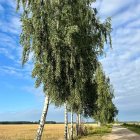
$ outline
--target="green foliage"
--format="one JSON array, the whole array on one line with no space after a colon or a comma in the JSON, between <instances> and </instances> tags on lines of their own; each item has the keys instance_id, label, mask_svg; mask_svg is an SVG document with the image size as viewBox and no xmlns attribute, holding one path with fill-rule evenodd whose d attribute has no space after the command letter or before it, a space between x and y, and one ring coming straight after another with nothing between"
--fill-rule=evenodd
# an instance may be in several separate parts
<instances>
[{"instance_id":1,"label":"green foliage","mask_svg":"<svg viewBox=\"0 0 140 140\"><path fill-rule=\"evenodd\" d=\"M52 0L17 0L17 9L23 6L23 12L21 18L22 26L22 30L20 42L23 47L22 62L23 66L27 62L31 53L33 54L33 58L34 68L32 72L32 77L36 79L35 85L38 87L42 84L45 92L50 96L52 101L57 105L60 105L66 101L68 101L72 108L80 112L83 110L85 114L90 116L93 113L96 96L96 84L94 76L97 64L97 56L103 54L104 47L104 43L107 43L108 40L111 46L111 38L110 34L111 30L110 18L106 19L106 21L102 24L97 16L97 10L92 8L91 7L91 3L96 1L94 0Z\"/></svg>"},{"instance_id":2,"label":"green foliage","mask_svg":"<svg viewBox=\"0 0 140 140\"><path fill-rule=\"evenodd\" d=\"M113 103L112 99L114 98L114 91L112 85L110 83L110 79L106 77L104 71L103 73L102 67L99 63L98 66L98 67L96 71L96 75L97 89L97 95L98 93L96 104L97 107L93 117L94 117L95 120L100 122L102 124L110 123L114 121L114 117L118 114L118 110L117 109Z\"/></svg>"}]
</instances>

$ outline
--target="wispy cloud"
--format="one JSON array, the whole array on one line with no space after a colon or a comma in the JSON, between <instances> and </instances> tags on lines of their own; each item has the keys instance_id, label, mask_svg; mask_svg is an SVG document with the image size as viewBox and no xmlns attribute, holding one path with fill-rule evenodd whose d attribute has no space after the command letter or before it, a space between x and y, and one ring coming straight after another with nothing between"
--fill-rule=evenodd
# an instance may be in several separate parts
<instances>
[{"instance_id":1,"label":"wispy cloud","mask_svg":"<svg viewBox=\"0 0 140 140\"><path fill-rule=\"evenodd\" d=\"M140 95L139 91L140 87L139 83L140 79L140 46L139 47L140 41L140 22L139 18L140 14L140 2L139 2L135 0L123 0L125 1L118 0L114 0L113 2L110 0L104 0L100 5L100 13L101 17L112 16L112 24L113 30L112 34L113 46L113 50L108 50L106 58L101 59L101 61L103 65L106 72L110 77L115 89L115 93L116 97L115 102L118 107L120 111L119 118L122 119L124 114L122 112L127 110L129 107L129 112L133 112L133 110L137 110L138 107L140 107L139 101ZM137 113L133 114L129 119L131 118L133 119L136 114L140 115L137 111Z\"/></svg>"},{"instance_id":2,"label":"wispy cloud","mask_svg":"<svg viewBox=\"0 0 140 140\"><path fill-rule=\"evenodd\" d=\"M1 66L0 69L0 76L13 76L18 79L22 79L31 80L31 72L32 68L30 67L31 68L25 67L24 69L21 67L17 68L14 66ZM30 64L29 66L31 66Z\"/></svg>"}]
</instances>

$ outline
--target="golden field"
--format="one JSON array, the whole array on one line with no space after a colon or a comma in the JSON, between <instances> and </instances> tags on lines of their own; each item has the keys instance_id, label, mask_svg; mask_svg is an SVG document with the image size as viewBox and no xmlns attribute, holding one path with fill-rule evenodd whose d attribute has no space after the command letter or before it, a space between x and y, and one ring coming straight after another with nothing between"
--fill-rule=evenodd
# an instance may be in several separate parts
<instances>
[{"instance_id":1,"label":"golden field","mask_svg":"<svg viewBox=\"0 0 140 140\"><path fill-rule=\"evenodd\" d=\"M33 140L36 134L36 132L38 127L39 126L35 124L27 125L23 125L19 124L21 125L0 125L0 140ZM46 140L63 140L64 126L64 124L46 124L45 127L42 139L44 140L48 139Z\"/></svg>"},{"instance_id":2,"label":"golden field","mask_svg":"<svg viewBox=\"0 0 140 140\"><path fill-rule=\"evenodd\" d=\"M21 125L0 125L0 140L33 140L35 137L38 126L37 124L33 124L25 125L19 124ZM64 138L64 124L46 124L44 130L42 140L63 140ZM89 124L85 126L87 126L89 130L89 135L81 138L80 140L102 140L102 136L107 132L108 134L108 130L110 133L110 129L106 128L102 128L96 127L98 126L93 124Z\"/></svg>"}]
</instances>

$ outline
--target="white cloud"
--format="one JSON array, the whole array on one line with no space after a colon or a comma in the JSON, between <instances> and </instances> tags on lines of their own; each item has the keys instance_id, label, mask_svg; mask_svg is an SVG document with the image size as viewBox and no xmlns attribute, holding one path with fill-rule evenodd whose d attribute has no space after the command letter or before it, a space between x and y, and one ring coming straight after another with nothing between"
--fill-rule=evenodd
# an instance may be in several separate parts
<instances>
[{"instance_id":1,"label":"white cloud","mask_svg":"<svg viewBox=\"0 0 140 140\"><path fill-rule=\"evenodd\" d=\"M11 17L10 15L8 21L2 21L4 20L0 21L1 28L1 31L4 32L13 34L18 35L20 34L20 31L21 23L19 18L11 15Z\"/></svg>"},{"instance_id":2,"label":"white cloud","mask_svg":"<svg viewBox=\"0 0 140 140\"><path fill-rule=\"evenodd\" d=\"M20 67L21 68L17 68L14 66L1 66L0 69L0 76L13 76L17 79L22 79L31 80L31 70L27 69L29 68L25 69L27 68L24 69Z\"/></svg>"},{"instance_id":3,"label":"white cloud","mask_svg":"<svg viewBox=\"0 0 140 140\"><path fill-rule=\"evenodd\" d=\"M8 51L8 50L4 48L0 48L0 54L4 54L7 58L14 60L14 56L9 52L11 51Z\"/></svg>"},{"instance_id":4,"label":"white cloud","mask_svg":"<svg viewBox=\"0 0 140 140\"><path fill-rule=\"evenodd\" d=\"M139 100L140 96L139 89L140 91L140 84L139 86L140 76L140 45L139 47L140 41L140 35L139 37L140 31L139 21L140 11L140 2L132 0L123 0L125 1L116 0L111 2L111 0L104 0L101 5L100 7L100 11L103 18L110 15L113 15L112 19L113 29L112 35L113 45L113 50L109 50L107 53L107 57L102 59L101 59L104 69L109 76L113 85L115 89L115 96L116 96L115 100L114 100L117 106L120 111L119 117L124 119L123 112L127 112L128 108L130 113L132 113L130 118L129 116L129 120L137 117L133 117L138 114L137 110L140 106ZM137 113L133 114L134 109Z\"/></svg>"}]
</instances>

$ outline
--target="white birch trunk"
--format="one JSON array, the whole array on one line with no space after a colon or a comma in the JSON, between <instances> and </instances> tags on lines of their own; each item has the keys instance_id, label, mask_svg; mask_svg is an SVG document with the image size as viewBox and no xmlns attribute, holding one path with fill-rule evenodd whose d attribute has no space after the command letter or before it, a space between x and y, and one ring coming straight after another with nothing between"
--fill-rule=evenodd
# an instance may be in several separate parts
<instances>
[{"instance_id":1,"label":"white birch trunk","mask_svg":"<svg viewBox=\"0 0 140 140\"><path fill-rule=\"evenodd\" d=\"M78 114L78 122L79 120L78 125L78 135L81 135L81 114Z\"/></svg>"},{"instance_id":2,"label":"white birch trunk","mask_svg":"<svg viewBox=\"0 0 140 140\"><path fill-rule=\"evenodd\" d=\"M71 140L73 140L73 110L71 108Z\"/></svg>"},{"instance_id":3,"label":"white birch trunk","mask_svg":"<svg viewBox=\"0 0 140 140\"><path fill-rule=\"evenodd\" d=\"M71 138L70 137L69 128L69 124L68 122L67 131L67 139Z\"/></svg>"},{"instance_id":4,"label":"white birch trunk","mask_svg":"<svg viewBox=\"0 0 140 140\"><path fill-rule=\"evenodd\" d=\"M98 121L98 125L100 128L101 124L100 121Z\"/></svg>"},{"instance_id":5,"label":"white birch trunk","mask_svg":"<svg viewBox=\"0 0 140 140\"><path fill-rule=\"evenodd\" d=\"M57 20L57 31L59 28L59 20ZM60 1L58 0L58 6L60 3ZM59 11L58 10L58 12L59 12ZM59 15L59 14L58 13L58 15Z\"/></svg>"},{"instance_id":6,"label":"white birch trunk","mask_svg":"<svg viewBox=\"0 0 140 140\"><path fill-rule=\"evenodd\" d=\"M49 105L49 98L46 94L45 98L44 105L41 117L39 126L37 131L36 138L33 140L41 140L42 135L44 127L47 114Z\"/></svg>"},{"instance_id":7,"label":"white birch trunk","mask_svg":"<svg viewBox=\"0 0 140 140\"><path fill-rule=\"evenodd\" d=\"M79 118L77 113L77 117L76 126L76 134L78 137L79 133Z\"/></svg>"},{"instance_id":8,"label":"white birch trunk","mask_svg":"<svg viewBox=\"0 0 140 140\"><path fill-rule=\"evenodd\" d=\"M68 116L67 107L67 103L65 103L65 123L64 136L64 140L67 140L68 138Z\"/></svg>"},{"instance_id":9,"label":"white birch trunk","mask_svg":"<svg viewBox=\"0 0 140 140\"><path fill-rule=\"evenodd\" d=\"M79 120L78 118L79 122L79 126L81 126L81 114L79 114L78 116Z\"/></svg>"}]
</instances>

